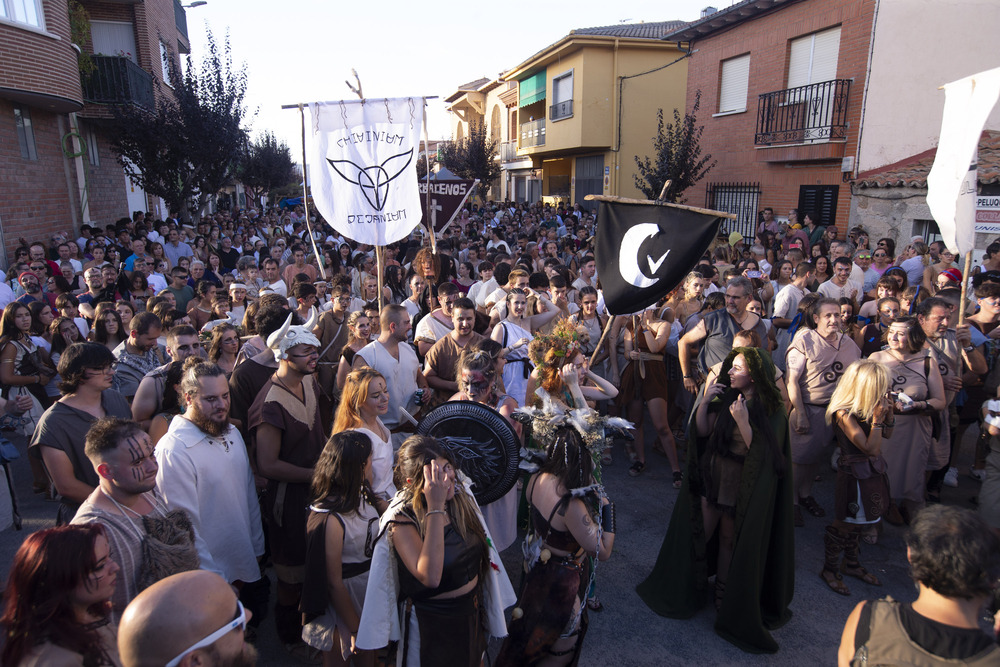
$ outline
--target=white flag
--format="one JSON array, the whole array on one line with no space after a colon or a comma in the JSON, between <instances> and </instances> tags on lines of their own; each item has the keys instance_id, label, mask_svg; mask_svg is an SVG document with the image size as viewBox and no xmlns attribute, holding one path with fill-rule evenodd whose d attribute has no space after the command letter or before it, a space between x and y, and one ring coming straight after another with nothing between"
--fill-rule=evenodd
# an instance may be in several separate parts
<instances>
[{"instance_id":1,"label":"white flag","mask_svg":"<svg viewBox=\"0 0 1000 667\"><path fill-rule=\"evenodd\" d=\"M976 158L979 139L986 121L1000 95L1000 68L996 68L944 85L946 96L940 136L935 160L927 179L928 185L927 203L948 248L963 255L974 249L974 225L977 172Z\"/></svg>"},{"instance_id":2,"label":"white flag","mask_svg":"<svg viewBox=\"0 0 1000 667\"><path fill-rule=\"evenodd\" d=\"M309 179L313 199L317 208L331 226L346 237L360 243L372 245L386 245L406 237L422 218L416 171L423 106L423 98L397 98L360 100L309 104L311 123L311 141L308 147Z\"/></svg>"}]
</instances>

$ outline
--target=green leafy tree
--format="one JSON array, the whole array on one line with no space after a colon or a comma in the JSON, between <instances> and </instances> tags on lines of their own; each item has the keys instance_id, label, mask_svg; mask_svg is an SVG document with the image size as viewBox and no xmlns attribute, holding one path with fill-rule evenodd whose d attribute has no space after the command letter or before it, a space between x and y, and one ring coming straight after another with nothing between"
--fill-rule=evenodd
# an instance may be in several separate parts
<instances>
[{"instance_id":1,"label":"green leafy tree","mask_svg":"<svg viewBox=\"0 0 1000 667\"><path fill-rule=\"evenodd\" d=\"M119 161L135 182L150 194L160 197L186 221L199 212L224 185L232 181L247 149L248 137L242 126L247 114L244 104L247 81L245 68L233 69L228 36L221 52L210 30L207 36L207 52L199 67L188 56L186 72L182 75L175 66L170 70L171 90L159 90L155 110L151 111L136 105L119 105L114 108L114 118L110 134Z\"/></svg>"},{"instance_id":2,"label":"green leafy tree","mask_svg":"<svg viewBox=\"0 0 1000 667\"><path fill-rule=\"evenodd\" d=\"M246 189L248 197L253 200L255 206L259 205L261 196L269 194L275 189L289 184L295 180L296 170L289 147L282 141L278 140L272 132L266 132L249 145L243 160L238 170L238 177Z\"/></svg>"},{"instance_id":3,"label":"green leafy tree","mask_svg":"<svg viewBox=\"0 0 1000 667\"><path fill-rule=\"evenodd\" d=\"M663 109L658 110L657 135L653 138L654 158L634 156L639 173L635 178L635 185L651 201L659 197L665 183L669 180L670 184L663 198L667 202L677 203L684 191L702 179L716 164L709 153L703 156L699 142L705 127L696 124L696 118L700 105L700 89L696 94L693 109L682 118L676 108L673 113L674 122L665 124Z\"/></svg>"},{"instance_id":4,"label":"green leafy tree","mask_svg":"<svg viewBox=\"0 0 1000 667\"><path fill-rule=\"evenodd\" d=\"M491 137L484 122L471 122L468 137L456 142L449 142L443 145L441 152L443 165L452 172L464 179L480 179L479 195L485 199L488 189L501 175L501 167L497 160L499 141Z\"/></svg>"}]
</instances>

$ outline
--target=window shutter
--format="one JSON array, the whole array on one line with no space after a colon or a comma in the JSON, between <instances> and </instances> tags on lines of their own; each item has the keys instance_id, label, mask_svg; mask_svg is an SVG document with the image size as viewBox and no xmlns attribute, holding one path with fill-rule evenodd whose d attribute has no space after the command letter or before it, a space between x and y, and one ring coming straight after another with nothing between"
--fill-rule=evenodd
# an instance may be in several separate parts
<instances>
[{"instance_id":1,"label":"window shutter","mask_svg":"<svg viewBox=\"0 0 1000 667\"><path fill-rule=\"evenodd\" d=\"M791 42L787 88L793 88L835 79L836 75L841 28L838 27L796 39Z\"/></svg>"},{"instance_id":2,"label":"window shutter","mask_svg":"<svg viewBox=\"0 0 1000 667\"><path fill-rule=\"evenodd\" d=\"M553 104L558 104L572 99L573 91L573 73L562 76L553 80Z\"/></svg>"},{"instance_id":3,"label":"window shutter","mask_svg":"<svg viewBox=\"0 0 1000 667\"><path fill-rule=\"evenodd\" d=\"M719 113L734 111L746 110L747 106L748 83L750 55L746 54L722 62L722 66L719 99Z\"/></svg>"},{"instance_id":4,"label":"window shutter","mask_svg":"<svg viewBox=\"0 0 1000 667\"><path fill-rule=\"evenodd\" d=\"M91 31L93 47L96 54L115 56L123 54L131 60L136 63L136 48L134 32L134 27L131 23L99 21L91 21Z\"/></svg>"},{"instance_id":5,"label":"window shutter","mask_svg":"<svg viewBox=\"0 0 1000 667\"><path fill-rule=\"evenodd\" d=\"M837 63L839 55L840 26L814 35L814 42L811 74L809 83L818 83L832 80L837 78Z\"/></svg>"}]
</instances>

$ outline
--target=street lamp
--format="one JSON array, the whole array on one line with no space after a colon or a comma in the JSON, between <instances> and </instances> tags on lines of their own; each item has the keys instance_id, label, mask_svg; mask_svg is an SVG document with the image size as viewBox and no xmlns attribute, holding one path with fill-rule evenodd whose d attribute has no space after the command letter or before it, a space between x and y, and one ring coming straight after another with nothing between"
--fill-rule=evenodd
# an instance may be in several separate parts
<instances>
[{"instance_id":1,"label":"street lamp","mask_svg":"<svg viewBox=\"0 0 1000 667\"><path fill-rule=\"evenodd\" d=\"M186 9L207 5L207 0L196 0L186 5L181 6Z\"/></svg>"}]
</instances>

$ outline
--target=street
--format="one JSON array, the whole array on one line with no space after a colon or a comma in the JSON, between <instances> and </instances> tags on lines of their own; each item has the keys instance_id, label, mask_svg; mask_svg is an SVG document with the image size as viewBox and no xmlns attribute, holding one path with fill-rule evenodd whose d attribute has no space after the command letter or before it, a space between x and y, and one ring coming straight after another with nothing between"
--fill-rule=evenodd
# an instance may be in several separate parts
<instances>
[{"instance_id":1,"label":"street","mask_svg":"<svg viewBox=\"0 0 1000 667\"><path fill-rule=\"evenodd\" d=\"M796 578L791 621L773 634L781 648L776 655L748 655L717 636L713 630L715 611L709 604L691 620L664 619L650 611L635 593L635 586L647 576L655 560L678 492L672 488L669 466L665 458L652 452L647 442L647 470L637 478L629 477L620 445L614 452L615 463L605 469L606 488L618 507L618 529L613 557L597 566L597 593L605 608L591 616L580 665L588 667L641 667L659 665L834 665L844 621L857 601L888 595L905 602L916 598L905 561L904 529L886 525L877 546L862 545L861 562L881 579L883 587L871 587L856 579L844 578L853 594L847 598L831 592L818 576L823 558L822 533L829 520L805 515L806 527L796 529ZM10 529L0 532L0 567L5 575L25 534L53 524L58 505L31 493L31 476L24 455L11 465L25 526L22 532ZM964 441L958 488L944 488L943 501L968 507L979 485L967 475L973 445L971 428ZM259 636L260 665L298 665L278 643L270 616L262 625ZM833 473L827 465L821 472L822 481L815 486L815 497L828 512L832 509ZM521 570L519 541L503 553L504 563L517 590ZM24 438L11 438L23 453L25 444ZM497 641L491 647L491 655L498 646Z\"/></svg>"}]
</instances>

